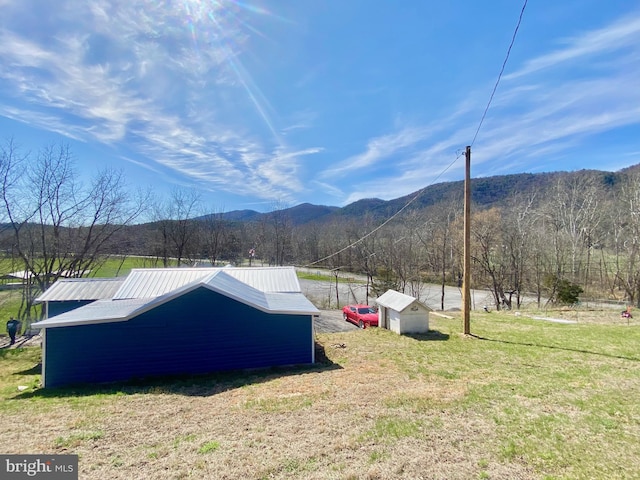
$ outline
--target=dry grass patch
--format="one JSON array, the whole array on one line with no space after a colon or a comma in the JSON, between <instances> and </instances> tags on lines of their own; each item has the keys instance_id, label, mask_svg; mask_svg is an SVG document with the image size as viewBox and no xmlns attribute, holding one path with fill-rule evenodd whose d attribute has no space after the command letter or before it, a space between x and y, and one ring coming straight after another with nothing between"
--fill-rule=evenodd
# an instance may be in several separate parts
<instances>
[{"instance_id":1,"label":"dry grass patch","mask_svg":"<svg viewBox=\"0 0 640 480\"><path fill-rule=\"evenodd\" d=\"M37 349L27 349L3 356L0 371L0 426L5 453L78 453L82 479L169 479L173 478L260 479L490 479L631 478L640 470L640 408L636 399L640 386L637 327L603 325L560 325L496 314L472 318L473 338L459 336L460 320L432 318L431 326L438 334L405 338L379 329L318 335L317 341L324 347L327 362L311 368L265 370L102 387L45 391L37 388ZM18 384L30 385L28 391L18 392Z\"/></svg>"}]
</instances>

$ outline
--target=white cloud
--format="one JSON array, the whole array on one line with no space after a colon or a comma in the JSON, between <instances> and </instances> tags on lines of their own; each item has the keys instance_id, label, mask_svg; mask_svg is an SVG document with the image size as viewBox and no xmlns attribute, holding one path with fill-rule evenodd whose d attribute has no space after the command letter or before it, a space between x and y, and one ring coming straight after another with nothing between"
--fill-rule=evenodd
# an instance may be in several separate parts
<instances>
[{"instance_id":1,"label":"white cloud","mask_svg":"<svg viewBox=\"0 0 640 480\"><path fill-rule=\"evenodd\" d=\"M429 136L429 129L421 127L409 127L394 133L374 138L369 141L365 152L351 157L340 163L327 169L320 174L320 178L338 178L343 177L352 172L357 171L363 171L374 167L393 156L404 152L422 142Z\"/></svg>"},{"instance_id":2,"label":"white cloud","mask_svg":"<svg viewBox=\"0 0 640 480\"><path fill-rule=\"evenodd\" d=\"M577 60L584 61L585 57L593 56L618 50L622 50L632 47L637 47L640 34L640 17L636 14L632 14L600 29L587 32L582 35L564 40L568 46L535 58L527 62L523 68L502 78L507 81L528 75L541 70L571 63Z\"/></svg>"},{"instance_id":3,"label":"white cloud","mask_svg":"<svg viewBox=\"0 0 640 480\"><path fill-rule=\"evenodd\" d=\"M349 201L364 197L393 198L460 174L460 166L448 167L473 136L492 84L451 106L451 115L419 123L400 122L393 131L373 137L342 161L325 167L309 184L305 184L306 162L322 150L286 143L312 135L312 127L324 119L323 112L302 104L278 126L277 113L241 61L247 47L247 30L236 19L243 6L237 2L128 0L61 1L3 0L3 22L0 26L0 79L15 96L0 103L0 114L74 139L129 146L128 160L155 171L169 170L200 185L266 199L292 199L313 184L337 198L343 198L342 181L355 172L373 172L375 176L360 175L358 192L350 191ZM631 14L607 26L566 39L560 48L534 57L504 77L473 150L474 167L479 173L515 171L533 160L563 155L589 138L619 127L637 125L640 118L640 17ZM313 84L312 80L330 66L329 62L301 72L298 88ZM247 116L262 122L252 132ZM364 84L357 89L365 93L374 87ZM38 4L38 15L26 13ZM367 181L379 174L383 179Z\"/></svg>"},{"instance_id":4,"label":"white cloud","mask_svg":"<svg viewBox=\"0 0 640 480\"><path fill-rule=\"evenodd\" d=\"M234 105L228 94L231 89L250 89L255 107L269 124L266 112L270 106L236 58L243 47L245 35L240 27L224 20L230 18L222 8L235 8L233 4L190 0L158 3L150 0L105 1L83 3L59 1L42 13L43 17L26 22L6 22L0 29L0 78L22 96L20 108L0 107L6 116L80 140L93 140L114 146L129 141L151 169L157 164L199 183L235 192L257 194L266 198L301 189L297 166L300 157L316 151L306 150L286 152L287 147L276 137L276 147L255 142L234 126L225 107ZM7 17L24 15L26 1L10 5ZM19 27L21 23L29 24L36 32L47 31L45 36ZM47 28L39 28L38 22L46 22Z\"/></svg>"},{"instance_id":5,"label":"white cloud","mask_svg":"<svg viewBox=\"0 0 640 480\"><path fill-rule=\"evenodd\" d=\"M558 169L553 161L571 154L592 137L619 128L640 125L640 91L638 87L640 75L640 18L632 15L601 29L585 33L568 41L566 47L534 58L514 73L504 77L472 151L472 170L480 176L528 171ZM439 122L440 129L436 136L430 127L414 125L391 134L379 136L369 141L365 151L346 160L337 167L327 170L323 176L344 175L360 168L375 168L383 163L390 172L385 179L359 182L360 190L351 192L346 203L368 197L395 198L448 178L462 178L462 162L450 167L454 151L461 151L473 136L478 124L470 123L470 118L478 122L490 90L486 90L486 97L477 91L459 104L450 117ZM610 168L615 169L620 165L613 158ZM437 173L446 171L442 178L437 178ZM575 62L580 62L582 67L577 71ZM545 76L538 75L544 69Z\"/></svg>"}]
</instances>

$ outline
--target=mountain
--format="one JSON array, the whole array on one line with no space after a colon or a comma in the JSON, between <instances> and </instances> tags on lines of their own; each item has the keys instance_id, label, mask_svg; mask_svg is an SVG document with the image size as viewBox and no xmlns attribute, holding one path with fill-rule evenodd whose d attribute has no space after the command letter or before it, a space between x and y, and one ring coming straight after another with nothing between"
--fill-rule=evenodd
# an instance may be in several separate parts
<instances>
[{"instance_id":1,"label":"mountain","mask_svg":"<svg viewBox=\"0 0 640 480\"><path fill-rule=\"evenodd\" d=\"M263 214L253 210L245 209L243 210L236 210L220 214L220 217L225 220L233 222L249 222L255 220Z\"/></svg>"},{"instance_id":2,"label":"mountain","mask_svg":"<svg viewBox=\"0 0 640 480\"><path fill-rule=\"evenodd\" d=\"M236 222L252 222L267 221L275 215L286 215L293 225L297 226L315 222L321 223L352 218L362 218L365 214L377 218L389 217L409 203L412 209L419 210L444 204L462 203L464 181L455 181L430 185L421 190L399 198L387 201L376 198L362 199L342 207L321 206L305 203L275 212L261 213L251 210L231 211L221 215L223 219ZM614 187L627 175L640 171L640 164L615 172L609 172L593 170L583 170L572 172L528 173L475 178L471 179L471 192L473 204L480 208L489 208L495 206L504 206L508 199L516 195L528 196L545 192L552 187L562 178L576 179L588 176L595 179L605 191Z\"/></svg>"},{"instance_id":3,"label":"mountain","mask_svg":"<svg viewBox=\"0 0 640 480\"><path fill-rule=\"evenodd\" d=\"M313 205L309 203L304 203L288 209L285 211L294 225L299 225L317 221L322 221L327 216L341 209L338 207L334 207Z\"/></svg>"}]
</instances>

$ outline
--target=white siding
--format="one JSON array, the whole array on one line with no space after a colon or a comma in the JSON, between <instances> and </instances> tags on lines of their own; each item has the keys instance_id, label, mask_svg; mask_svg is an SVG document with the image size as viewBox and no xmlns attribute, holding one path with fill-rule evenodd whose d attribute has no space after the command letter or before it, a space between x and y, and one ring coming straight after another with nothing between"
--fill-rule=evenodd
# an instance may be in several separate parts
<instances>
[{"instance_id":1,"label":"white siding","mask_svg":"<svg viewBox=\"0 0 640 480\"><path fill-rule=\"evenodd\" d=\"M386 328L399 334L419 333L427 333L429 329L429 307L412 297L393 290L389 290L377 299L377 303L380 305L379 314L379 326ZM387 321L385 326L385 316Z\"/></svg>"}]
</instances>

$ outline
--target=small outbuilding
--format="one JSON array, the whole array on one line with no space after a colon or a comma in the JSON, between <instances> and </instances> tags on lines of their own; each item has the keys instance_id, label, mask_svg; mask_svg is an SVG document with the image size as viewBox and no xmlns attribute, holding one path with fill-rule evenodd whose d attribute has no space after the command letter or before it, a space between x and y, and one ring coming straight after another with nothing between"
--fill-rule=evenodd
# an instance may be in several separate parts
<instances>
[{"instance_id":1,"label":"small outbuilding","mask_svg":"<svg viewBox=\"0 0 640 480\"><path fill-rule=\"evenodd\" d=\"M378 327L382 328L386 328L399 334L411 333L415 334L426 333L429 331L429 314L430 308L415 298L411 296L393 290L389 290L375 300L379 307L378 313L379 317Z\"/></svg>"},{"instance_id":2,"label":"small outbuilding","mask_svg":"<svg viewBox=\"0 0 640 480\"><path fill-rule=\"evenodd\" d=\"M42 380L44 388L79 383L113 382L145 377L184 374L198 374L218 371L314 363L315 344L312 318L320 312L301 292L295 271L293 267L269 269L184 269L144 269L132 271L111 299L100 299L33 324L42 331L43 345Z\"/></svg>"}]
</instances>

